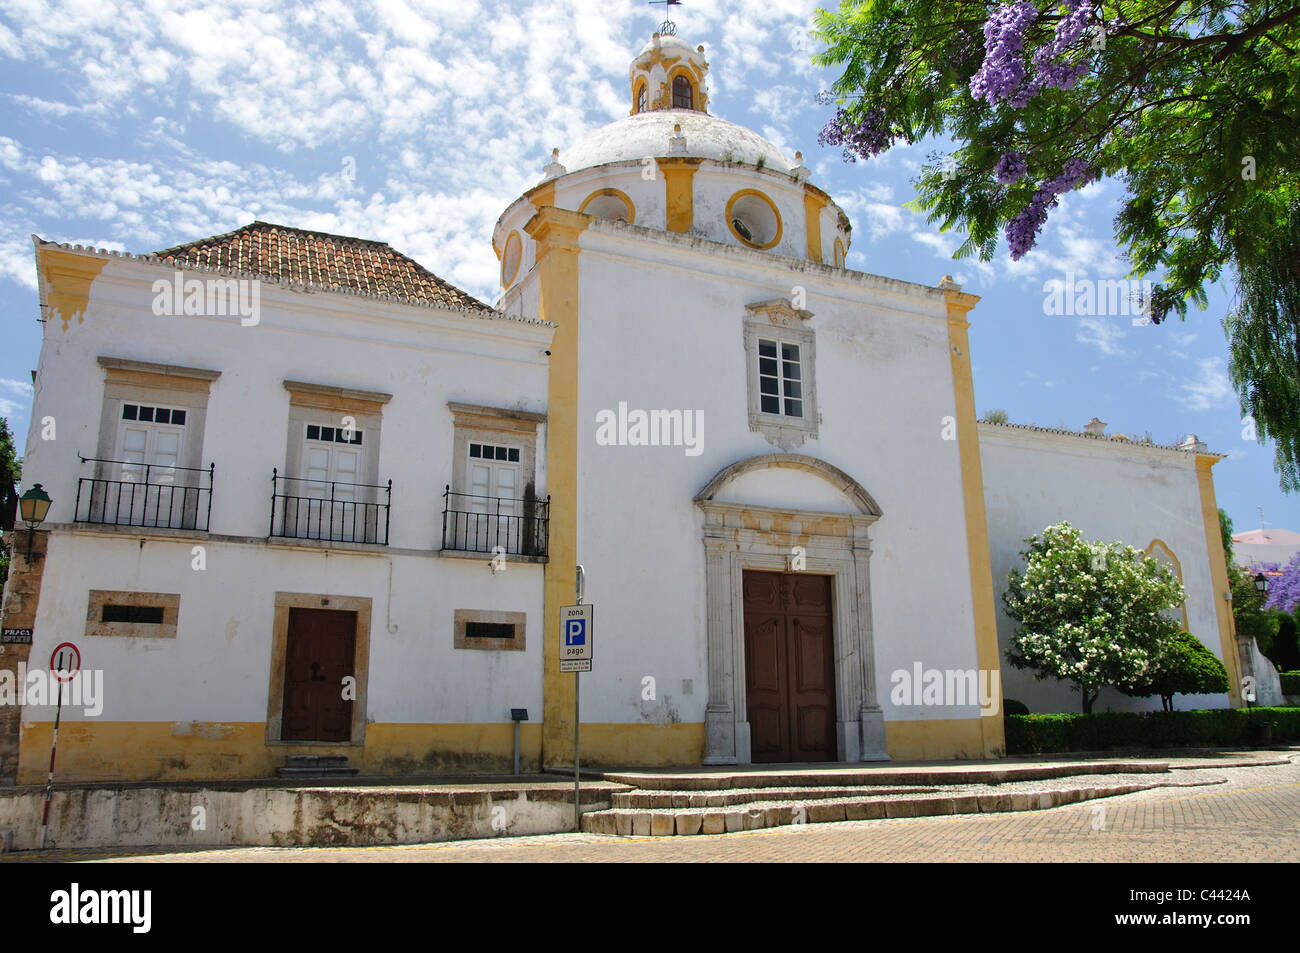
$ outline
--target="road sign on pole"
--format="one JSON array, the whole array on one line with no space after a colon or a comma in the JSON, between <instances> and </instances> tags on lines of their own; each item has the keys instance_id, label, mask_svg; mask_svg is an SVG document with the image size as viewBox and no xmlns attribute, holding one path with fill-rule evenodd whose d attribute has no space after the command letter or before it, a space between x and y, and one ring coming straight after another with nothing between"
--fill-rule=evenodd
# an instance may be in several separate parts
<instances>
[{"instance_id":1,"label":"road sign on pole","mask_svg":"<svg viewBox=\"0 0 1300 953\"><path fill-rule=\"evenodd\" d=\"M80 652L73 643L65 642L55 647L50 657L50 668L60 684L56 690L57 699L56 716L53 729L50 764L44 800L41 830L40 846L43 850L46 845L50 805L54 775L58 736L61 718L61 709L64 687L62 683L71 681L80 669L81 663Z\"/></svg>"},{"instance_id":2,"label":"road sign on pole","mask_svg":"<svg viewBox=\"0 0 1300 953\"><path fill-rule=\"evenodd\" d=\"M592 671L594 606L581 604L560 607L560 672L574 672L574 832L580 831L580 683L579 673ZM584 573L579 565L575 580L575 595L581 602L584 586Z\"/></svg>"}]
</instances>

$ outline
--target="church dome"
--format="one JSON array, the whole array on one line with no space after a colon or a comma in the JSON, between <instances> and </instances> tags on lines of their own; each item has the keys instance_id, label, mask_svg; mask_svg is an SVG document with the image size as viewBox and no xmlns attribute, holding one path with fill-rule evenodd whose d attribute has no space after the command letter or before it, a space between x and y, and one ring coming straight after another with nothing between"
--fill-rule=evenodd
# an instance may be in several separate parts
<instances>
[{"instance_id":1,"label":"church dome","mask_svg":"<svg viewBox=\"0 0 1300 953\"><path fill-rule=\"evenodd\" d=\"M758 166L790 174L797 167L777 145L751 130L703 112L684 109L671 109L639 113L616 121L594 131L560 154L560 163L570 172L622 161L641 161L646 157L676 155ZM678 125L684 141L673 142Z\"/></svg>"}]
</instances>

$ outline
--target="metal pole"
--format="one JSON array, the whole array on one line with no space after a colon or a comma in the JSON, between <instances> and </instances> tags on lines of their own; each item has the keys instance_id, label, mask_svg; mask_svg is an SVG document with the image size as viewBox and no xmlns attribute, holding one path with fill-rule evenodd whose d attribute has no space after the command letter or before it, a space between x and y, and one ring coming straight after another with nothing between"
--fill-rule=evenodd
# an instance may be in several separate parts
<instances>
[{"instance_id":1,"label":"metal pole","mask_svg":"<svg viewBox=\"0 0 1300 953\"><path fill-rule=\"evenodd\" d=\"M515 719L514 726L514 774L519 776L520 770L520 722Z\"/></svg>"},{"instance_id":2,"label":"metal pole","mask_svg":"<svg viewBox=\"0 0 1300 953\"><path fill-rule=\"evenodd\" d=\"M47 832L57 745L57 740L61 717L61 712L63 681L56 676L58 699L56 711L56 720L54 724L50 765L44 800L40 847L43 851L46 845ZM60 651L58 661L58 673L63 671L63 653Z\"/></svg>"},{"instance_id":3,"label":"metal pole","mask_svg":"<svg viewBox=\"0 0 1300 953\"><path fill-rule=\"evenodd\" d=\"M575 671L574 676L575 700L574 727L574 820L575 832L580 832L580 798L579 755L580 712L579 697L580 673Z\"/></svg>"}]
</instances>

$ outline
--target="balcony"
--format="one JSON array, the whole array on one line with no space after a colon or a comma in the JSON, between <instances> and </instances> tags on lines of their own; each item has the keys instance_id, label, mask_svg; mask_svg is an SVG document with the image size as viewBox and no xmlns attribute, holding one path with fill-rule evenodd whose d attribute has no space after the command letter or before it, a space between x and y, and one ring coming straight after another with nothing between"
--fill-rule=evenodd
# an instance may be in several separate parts
<instances>
[{"instance_id":1,"label":"balcony","mask_svg":"<svg viewBox=\"0 0 1300 953\"><path fill-rule=\"evenodd\" d=\"M145 465L141 462L81 457L81 462L96 464L95 476L79 478L73 521L79 523L204 531L209 530L215 463L205 469L174 466Z\"/></svg>"},{"instance_id":2,"label":"balcony","mask_svg":"<svg viewBox=\"0 0 1300 953\"><path fill-rule=\"evenodd\" d=\"M533 498L513 499L452 492L447 485L444 495L443 530L442 549L465 552L497 553L547 559L549 519L549 497L544 500Z\"/></svg>"},{"instance_id":3,"label":"balcony","mask_svg":"<svg viewBox=\"0 0 1300 953\"><path fill-rule=\"evenodd\" d=\"M392 480L384 485L362 484L280 477L276 468L273 472L273 491L269 536L283 538L388 545Z\"/></svg>"}]
</instances>

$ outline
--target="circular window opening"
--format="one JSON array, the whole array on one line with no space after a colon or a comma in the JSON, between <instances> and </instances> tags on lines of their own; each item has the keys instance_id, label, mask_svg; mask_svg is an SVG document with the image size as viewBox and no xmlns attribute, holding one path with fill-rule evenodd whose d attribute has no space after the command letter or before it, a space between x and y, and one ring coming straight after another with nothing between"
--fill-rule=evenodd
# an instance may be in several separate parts
<instances>
[{"instance_id":1,"label":"circular window opening","mask_svg":"<svg viewBox=\"0 0 1300 953\"><path fill-rule=\"evenodd\" d=\"M781 219L775 206L767 196L752 190L745 190L735 194L728 203L726 213L727 223L733 234L743 243L751 247L765 249L775 246L779 241L782 230Z\"/></svg>"},{"instance_id":2,"label":"circular window opening","mask_svg":"<svg viewBox=\"0 0 1300 953\"><path fill-rule=\"evenodd\" d=\"M521 242L518 232L512 232L507 239L505 248L502 258L502 287L507 288L512 284L517 274L521 260L522 250Z\"/></svg>"},{"instance_id":3,"label":"circular window opening","mask_svg":"<svg viewBox=\"0 0 1300 953\"><path fill-rule=\"evenodd\" d=\"M593 194L582 204L580 211L597 218L632 224L634 217L630 201L624 194L610 190Z\"/></svg>"}]
</instances>

